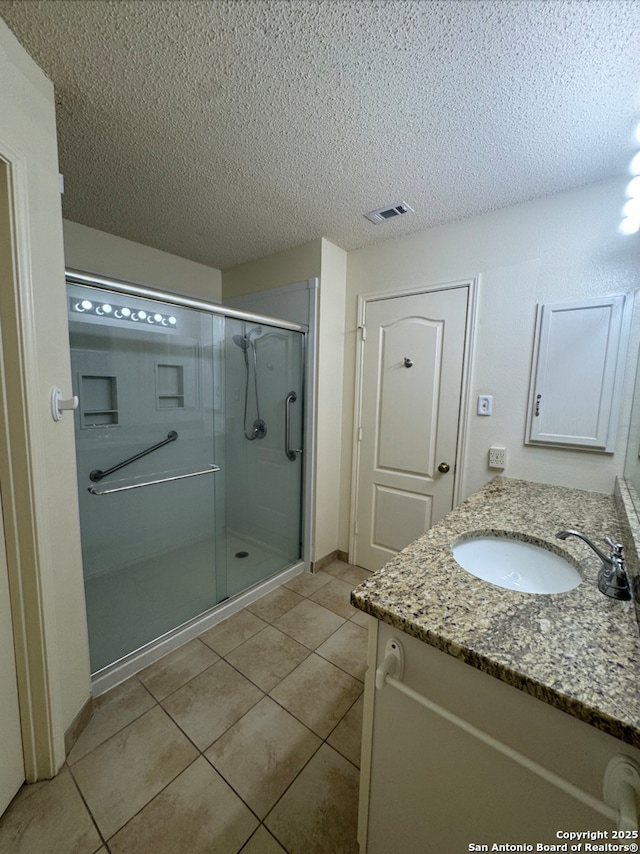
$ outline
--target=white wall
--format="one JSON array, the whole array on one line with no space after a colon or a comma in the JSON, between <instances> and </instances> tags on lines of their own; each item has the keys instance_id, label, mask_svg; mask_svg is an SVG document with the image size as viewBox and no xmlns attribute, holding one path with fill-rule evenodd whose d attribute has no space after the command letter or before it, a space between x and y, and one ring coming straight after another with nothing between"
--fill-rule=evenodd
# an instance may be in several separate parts
<instances>
[{"instance_id":1,"label":"white wall","mask_svg":"<svg viewBox=\"0 0 640 854\"><path fill-rule=\"evenodd\" d=\"M220 270L88 227L68 220L63 220L65 263L68 268L149 286L219 303L222 296L222 275Z\"/></svg>"},{"instance_id":2,"label":"white wall","mask_svg":"<svg viewBox=\"0 0 640 854\"><path fill-rule=\"evenodd\" d=\"M25 575L27 568L22 564L23 596L40 611L37 621L43 622L47 659L43 664L49 676L52 728L58 743L89 695L89 673L76 485L73 420L69 415L57 424L52 420L49 403L51 386L56 385L69 394L71 386L67 328L61 209L60 202L53 86L24 50L0 19L0 152L13 166L15 181L15 202L18 209L16 243L18 262L17 287L21 313L15 322L6 310L14 283L3 280L3 335L13 343L15 334L21 358L7 374L9 400L25 397L25 412L8 414L10 419L24 418L24 443L32 471L32 481L15 487L14 494L28 495L29 511L35 518L37 530L34 543L24 543L25 562L33 546L40 569L38 590ZM27 646L38 631L33 620L23 633Z\"/></svg>"},{"instance_id":3,"label":"white wall","mask_svg":"<svg viewBox=\"0 0 640 854\"><path fill-rule=\"evenodd\" d=\"M530 202L352 252L348 256L341 512L340 547L347 550L355 364L357 295L442 283L472 276L480 277L476 338L472 360L468 447L462 474L463 497L475 491L496 473L487 466L487 450L492 443L507 446L507 476L612 493L615 474L622 474L638 340L636 319L625 380L625 396L616 451L614 455L568 450L523 446L536 307L539 302L633 291L640 286L637 237L621 235L617 230L626 182L620 178ZM495 412L490 418L476 415L477 394L493 394Z\"/></svg>"},{"instance_id":4,"label":"white wall","mask_svg":"<svg viewBox=\"0 0 640 854\"><path fill-rule=\"evenodd\" d=\"M321 264L322 242L318 239L262 258L240 264L224 270L222 276L223 297L224 301L241 296L297 283L319 277Z\"/></svg>"},{"instance_id":5,"label":"white wall","mask_svg":"<svg viewBox=\"0 0 640 854\"><path fill-rule=\"evenodd\" d=\"M338 548L338 540L340 525L340 475L342 454L341 435L344 365L344 341L347 253L323 238L319 304L317 387L317 415L318 429L316 445L316 488L315 511L316 518L315 559L320 560Z\"/></svg>"}]
</instances>

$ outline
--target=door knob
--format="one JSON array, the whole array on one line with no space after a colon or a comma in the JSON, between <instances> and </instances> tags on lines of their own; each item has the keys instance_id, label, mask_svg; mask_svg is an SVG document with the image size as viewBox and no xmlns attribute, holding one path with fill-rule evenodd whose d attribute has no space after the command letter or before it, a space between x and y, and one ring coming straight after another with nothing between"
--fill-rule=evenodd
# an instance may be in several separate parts
<instances>
[{"instance_id":1,"label":"door knob","mask_svg":"<svg viewBox=\"0 0 640 854\"><path fill-rule=\"evenodd\" d=\"M450 468L450 465L446 462L441 462L438 467L438 471L444 474L449 472Z\"/></svg>"}]
</instances>

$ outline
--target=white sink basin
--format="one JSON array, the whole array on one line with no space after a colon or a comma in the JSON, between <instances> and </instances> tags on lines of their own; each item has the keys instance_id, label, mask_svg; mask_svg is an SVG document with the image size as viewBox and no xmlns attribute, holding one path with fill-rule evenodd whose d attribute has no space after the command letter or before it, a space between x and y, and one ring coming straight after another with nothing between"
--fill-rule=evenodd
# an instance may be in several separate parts
<instances>
[{"instance_id":1,"label":"white sink basin","mask_svg":"<svg viewBox=\"0 0 640 854\"><path fill-rule=\"evenodd\" d=\"M518 540L502 537L489 537L479 536L462 541L452 547L453 556L457 563L471 574L497 586L522 592L542 594L565 592L574 588L583 580L576 568L562 557L544 548Z\"/></svg>"}]
</instances>

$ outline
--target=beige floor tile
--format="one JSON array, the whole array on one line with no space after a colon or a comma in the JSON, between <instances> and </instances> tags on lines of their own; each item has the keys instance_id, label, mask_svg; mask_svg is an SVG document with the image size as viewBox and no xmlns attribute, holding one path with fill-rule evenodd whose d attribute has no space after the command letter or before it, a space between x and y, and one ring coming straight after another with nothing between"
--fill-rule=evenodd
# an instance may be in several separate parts
<instances>
[{"instance_id":1,"label":"beige floor tile","mask_svg":"<svg viewBox=\"0 0 640 854\"><path fill-rule=\"evenodd\" d=\"M210 745L227 729L261 699L264 693L223 660L220 660L163 701L162 705L181 728L201 751Z\"/></svg>"},{"instance_id":2,"label":"beige floor tile","mask_svg":"<svg viewBox=\"0 0 640 854\"><path fill-rule=\"evenodd\" d=\"M325 739L362 692L364 686L359 681L316 654L312 654L304 661L274 689L269 695L323 739Z\"/></svg>"},{"instance_id":3,"label":"beige floor tile","mask_svg":"<svg viewBox=\"0 0 640 854\"><path fill-rule=\"evenodd\" d=\"M72 768L73 775L102 834L107 839L120 828L196 758L198 752L160 706L156 706L81 759Z\"/></svg>"},{"instance_id":4,"label":"beige floor tile","mask_svg":"<svg viewBox=\"0 0 640 854\"><path fill-rule=\"evenodd\" d=\"M104 694L95 699L92 717L69 753L68 760L69 764L73 764L155 705L155 700L137 678L133 677Z\"/></svg>"},{"instance_id":5,"label":"beige floor tile","mask_svg":"<svg viewBox=\"0 0 640 854\"><path fill-rule=\"evenodd\" d=\"M305 600L299 604L275 621L274 626L304 645L313 650L323 642L344 623L344 619L333 612L309 600Z\"/></svg>"},{"instance_id":6,"label":"beige floor tile","mask_svg":"<svg viewBox=\"0 0 640 854\"><path fill-rule=\"evenodd\" d=\"M242 850L241 854L286 854L285 851L264 826L261 826L251 838L247 844Z\"/></svg>"},{"instance_id":7,"label":"beige floor tile","mask_svg":"<svg viewBox=\"0 0 640 854\"><path fill-rule=\"evenodd\" d=\"M356 623L364 628L368 629L371 623L375 618L359 610L357 610L355 614L351 617L351 621Z\"/></svg>"},{"instance_id":8,"label":"beige floor tile","mask_svg":"<svg viewBox=\"0 0 640 854\"><path fill-rule=\"evenodd\" d=\"M248 611L242 610L200 635L200 639L220 655L224 656L233 649L261 630L266 627L267 623Z\"/></svg>"},{"instance_id":9,"label":"beige floor tile","mask_svg":"<svg viewBox=\"0 0 640 854\"><path fill-rule=\"evenodd\" d=\"M309 597L313 601L347 619L351 617L356 613L356 609L350 604L350 594L353 589L354 585L336 577Z\"/></svg>"},{"instance_id":10,"label":"beige floor tile","mask_svg":"<svg viewBox=\"0 0 640 854\"><path fill-rule=\"evenodd\" d=\"M264 817L320 745L320 739L271 699L265 697L224 734L205 754L215 767L233 788L260 818Z\"/></svg>"},{"instance_id":11,"label":"beige floor tile","mask_svg":"<svg viewBox=\"0 0 640 854\"><path fill-rule=\"evenodd\" d=\"M346 566L345 562L338 559L335 559L332 563L324 567L323 567L322 571L327 574L334 576L338 576L342 570Z\"/></svg>"},{"instance_id":12,"label":"beige floor tile","mask_svg":"<svg viewBox=\"0 0 640 854\"><path fill-rule=\"evenodd\" d=\"M322 644L316 649L316 653L331 662L359 680L364 682L367 660L367 650L368 634L367 630L350 621L344 624Z\"/></svg>"},{"instance_id":13,"label":"beige floor tile","mask_svg":"<svg viewBox=\"0 0 640 854\"><path fill-rule=\"evenodd\" d=\"M204 758L200 757L181 774L108 842L112 854L206 854L236 854L259 824L253 814Z\"/></svg>"},{"instance_id":14,"label":"beige floor tile","mask_svg":"<svg viewBox=\"0 0 640 854\"><path fill-rule=\"evenodd\" d=\"M200 640L195 638L148 667L137 675L140 680L157 700L163 699L185 684L214 663L219 659L218 654Z\"/></svg>"},{"instance_id":15,"label":"beige floor tile","mask_svg":"<svg viewBox=\"0 0 640 854\"><path fill-rule=\"evenodd\" d=\"M303 596L308 597L330 581L331 576L321 571L316 573L302 573L285 583L284 587L298 593Z\"/></svg>"},{"instance_id":16,"label":"beige floor tile","mask_svg":"<svg viewBox=\"0 0 640 854\"><path fill-rule=\"evenodd\" d=\"M357 835L358 771L353 765L324 743L280 800L266 819L265 824L290 854L358 854Z\"/></svg>"},{"instance_id":17,"label":"beige floor tile","mask_svg":"<svg viewBox=\"0 0 640 854\"><path fill-rule=\"evenodd\" d=\"M263 620L269 623L273 622L304 599L297 593L284 587L279 587L247 606L246 609Z\"/></svg>"},{"instance_id":18,"label":"beige floor tile","mask_svg":"<svg viewBox=\"0 0 640 854\"><path fill-rule=\"evenodd\" d=\"M343 580L349 582L354 587L371 576L373 573L363 568L344 563L343 563L341 568L337 571L336 575Z\"/></svg>"},{"instance_id":19,"label":"beige floor tile","mask_svg":"<svg viewBox=\"0 0 640 854\"><path fill-rule=\"evenodd\" d=\"M266 692L273 688L311 653L309 649L274 627L269 626L227 655L226 660L261 689Z\"/></svg>"},{"instance_id":20,"label":"beige floor tile","mask_svg":"<svg viewBox=\"0 0 640 854\"><path fill-rule=\"evenodd\" d=\"M346 758L359 768L361 759L361 741L364 695L361 696L346 714L328 738L327 742Z\"/></svg>"},{"instance_id":21,"label":"beige floor tile","mask_svg":"<svg viewBox=\"0 0 640 854\"><path fill-rule=\"evenodd\" d=\"M34 854L41 852L48 854L92 854L100 848L102 841L77 789L67 766L63 766L57 777L49 781L23 786L0 819L0 851L9 854Z\"/></svg>"}]
</instances>

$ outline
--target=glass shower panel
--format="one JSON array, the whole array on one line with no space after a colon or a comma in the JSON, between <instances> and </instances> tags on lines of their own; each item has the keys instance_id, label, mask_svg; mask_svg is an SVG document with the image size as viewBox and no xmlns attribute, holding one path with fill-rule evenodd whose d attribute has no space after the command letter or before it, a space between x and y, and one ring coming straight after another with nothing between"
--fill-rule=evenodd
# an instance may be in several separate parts
<instances>
[{"instance_id":1,"label":"glass shower panel","mask_svg":"<svg viewBox=\"0 0 640 854\"><path fill-rule=\"evenodd\" d=\"M299 560L302 555L302 435L304 388L304 335L300 332L229 318L226 322L226 424L225 437L227 538L228 542L227 580L229 596L233 595Z\"/></svg>"},{"instance_id":2,"label":"glass shower panel","mask_svg":"<svg viewBox=\"0 0 640 854\"><path fill-rule=\"evenodd\" d=\"M223 484L217 480L223 459L215 438L215 423L223 418L223 381L219 374L224 346L224 318L192 309L77 285L69 285L69 324L74 391L80 402L75 417L81 533L92 673L102 669L216 605L228 596L226 585Z\"/></svg>"}]
</instances>

